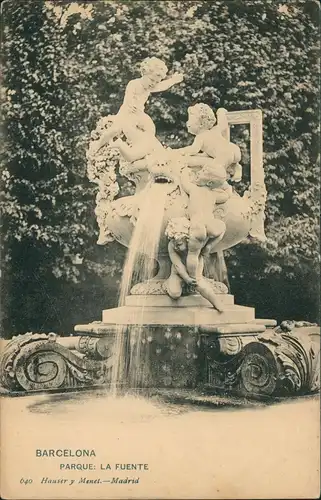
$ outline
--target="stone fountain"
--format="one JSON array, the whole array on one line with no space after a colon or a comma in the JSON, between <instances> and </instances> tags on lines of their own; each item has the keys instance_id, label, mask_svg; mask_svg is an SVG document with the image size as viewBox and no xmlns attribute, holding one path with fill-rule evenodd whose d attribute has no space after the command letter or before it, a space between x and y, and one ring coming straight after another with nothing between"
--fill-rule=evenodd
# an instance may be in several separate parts
<instances>
[{"instance_id":1,"label":"stone fountain","mask_svg":"<svg viewBox=\"0 0 321 500\"><path fill-rule=\"evenodd\" d=\"M141 64L142 76L127 85L124 101L117 115L102 118L92 134L88 152L88 178L99 186L96 202L96 215L100 231L98 244L105 245L114 240L129 248L125 265L119 307L102 311L102 319L86 325L76 325L73 336L65 338L52 334L27 334L16 337L6 346L0 367L0 381L2 386L11 392L54 390L105 385L133 387L180 388L230 392L252 397L310 393L319 390L319 326L305 322L285 321L279 327L273 319L257 319L254 308L237 305L224 280L225 271L223 252L248 238L264 241L264 212L266 197L264 178L261 109L229 112L221 107L215 114L209 106L199 103L189 108L187 128L195 137L192 145L177 150L164 146L156 137L154 124L143 107L152 93L165 90L182 81L183 76L178 74L166 79L167 67L157 58L149 58ZM242 178L241 155L239 148L230 141L230 126L245 124L250 125L251 186L241 198L232 186ZM118 197L116 169L135 185L134 195ZM139 280L133 285L134 275Z\"/></svg>"}]
</instances>

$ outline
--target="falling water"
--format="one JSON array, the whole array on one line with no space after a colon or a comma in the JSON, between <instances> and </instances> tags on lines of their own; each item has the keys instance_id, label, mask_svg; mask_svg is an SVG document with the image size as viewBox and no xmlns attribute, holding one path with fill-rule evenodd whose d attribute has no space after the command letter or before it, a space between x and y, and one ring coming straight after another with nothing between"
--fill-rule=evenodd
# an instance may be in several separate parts
<instances>
[{"instance_id":1,"label":"falling water","mask_svg":"<svg viewBox=\"0 0 321 500\"><path fill-rule=\"evenodd\" d=\"M159 242L161 233L167 192L163 184L152 183L152 185L148 185L144 191L143 199L140 208L138 217L130 243L123 272L120 290L119 306L124 305L126 296L128 295L133 280L145 281L151 279L153 275L155 260L157 258Z\"/></svg>"},{"instance_id":2,"label":"falling water","mask_svg":"<svg viewBox=\"0 0 321 500\"><path fill-rule=\"evenodd\" d=\"M166 187L162 184L153 183L148 185L145 189L143 194L143 198L139 208L139 212L136 224L132 235L122 276L118 307L124 306L126 297L129 294L133 281L148 282L153 276L163 224L164 213L167 194ZM135 322L137 326L130 327L128 352L129 358L129 376L131 380L131 385L135 387L143 375L142 371L146 361L141 358L142 337L143 329L142 325L144 320L144 305L142 305L137 313L137 317ZM114 394L123 377L125 352L125 333L128 327L120 325L116 333L115 346L115 361L112 374L112 386Z\"/></svg>"}]
</instances>

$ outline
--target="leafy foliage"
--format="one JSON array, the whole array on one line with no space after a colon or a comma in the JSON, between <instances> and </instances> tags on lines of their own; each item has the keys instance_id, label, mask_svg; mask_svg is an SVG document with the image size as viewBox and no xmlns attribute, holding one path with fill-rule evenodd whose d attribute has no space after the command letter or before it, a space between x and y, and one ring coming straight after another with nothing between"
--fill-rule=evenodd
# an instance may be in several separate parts
<instances>
[{"instance_id":1,"label":"leafy foliage","mask_svg":"<svg viewBox=\"0 0 321 500\"><path fill-rule=\"evenodd\" d=\"M8 291L5 307L4 328L16 330L66 328L72 325L69 304L73 303L75 322L98 319L101 307L113 304L124 252L118 247L96 248L97 226L94 213L95 187L86 176L86 149L90 134L100 117L118 112L126 83L138 75L138 63L146 56L154 55L164 60L172 71L181 71L186 75L183 83L151 98L147 111L155 122L160 139L170 146L177 147L192 141L186 130L187 106L200 101L232 110L262 108L264 116L264 164L268 194L266 230L269 239L266 246L245 245L229 251L228 262L233 290L239 302L256 304L259 314L275 314L264 306L276 296L270 285L288 289L281 302L283 317L291 309L292 285L301 282L301 291L310 297L305 310L298 309L296 315L316 319L318 257L319 197L319 117L318 111L319 71L318 3L313 0L297 0L281 3L277 0L181 1L110 1L89 3L19 1L5 4L3 11L4 75L2 93L3 106L2 187L2 243L3 285ZM249 176L249 132L245 126L233 129L233 136L242 149L245 174L240 190L244 190ZM122 179L119 186L129 189Z\"/></svg>"}]
</instances>

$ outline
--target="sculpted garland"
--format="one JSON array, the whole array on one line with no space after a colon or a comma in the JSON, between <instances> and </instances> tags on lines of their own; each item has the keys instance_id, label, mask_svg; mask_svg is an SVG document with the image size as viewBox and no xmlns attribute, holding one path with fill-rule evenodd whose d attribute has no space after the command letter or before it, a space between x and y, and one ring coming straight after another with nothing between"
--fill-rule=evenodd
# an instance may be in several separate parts
<instances>
[{"instance_id":1,"label":"sculpted garland","mask_svg":"<svg viewBox=\"0 0 321 500\"><path fill-rule=\"evenodd\" d=\"M256 183L242 198L236 193L229 181L239 182L242 178L241 155L240 148L229 140L228 112L221 108L215 113L207 104L199 103L188 108L187 130L195 136L192 145L174 150L165 146L157 139L155 125L143 108L151 94L166 90L183 80L183 75L177 74L165 79L168 69L161 60L154 57L143 60L141 66L141 77L129 82L126 89L123 103L117 115L102 118L93 134L88 153L88 174L90 179L100 185L96 200L96 214L100 230L98 244L105 244L114 239L128 247L139 212L141 199L152 182L164 183L168 194L165 210L165 230L161 236L158 259L159 271L154 281L159 280L163 291L176 300L184 293L191 293L195 290L208 300L217 310L222 311L223 307L217 296L219 288L213 282L211 272L204 276L204 265L209 270L216 254L221 255L224 250L233 246L251 235L264 240L264 210L266 195L264 183ZM115 199L119 191L116 179L116 169L119 162L119 172L135 183L136 191L134 195Z\"/></svg>"}]
</instances>

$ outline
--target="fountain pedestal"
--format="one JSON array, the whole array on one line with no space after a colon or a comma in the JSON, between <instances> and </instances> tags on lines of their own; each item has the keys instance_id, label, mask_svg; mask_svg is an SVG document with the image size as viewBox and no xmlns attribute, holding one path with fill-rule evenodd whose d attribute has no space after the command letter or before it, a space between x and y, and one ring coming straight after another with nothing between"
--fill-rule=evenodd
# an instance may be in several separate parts
<instances>
[{"instance_id":1,"label":"fountain pedestal","mask_svg":"<svg viewBox=\"0 0 321 500\"><path fill-rule=\"evenodd\" d=\"M127 297L124 307L102 311L103 320L75 326L75 335L66 338L53 334L24 334L13 338L5 347L0 366L0 385L11 393L42 391L60 391L68 389L104 386L110 386L117 357L117 346L120 338L125 351L122 382L126 387L199 389L208 392L232 393L248 397L265 397L316 392L320 386L319 368L320 358L320 331L318 326L305 322L283 322L278 328L275 321L255 319L254 309L234 305L233 296L225 294L223 300L227 311L221 314L208 305L206 300L197 295L183 297L175 301L164 295L143 297L138 295ZM131 355L135 352L140 354L137 359ZM139 311L141 322L137 323Z\"/></svg>"},{"instance_id":2,"label":"fountain pedestal","mask_svg":"<svg viewBox=\"0 0 321 500\"><path fill-rule=\"evenodd\" d=\"M123 307L103 311L102 321L75 327L75 332L82 336L95 336L114 349L116 335L122 335L128 352L139 351L139 365L131 366L131 355L125 356L127 363L125 369L128 386L143 387L197 388L212 392L219 391L234 393L252 397L316 391L319 386L318 372L319 360L319 327L305 322L292 322L276 329L276 321L255 319L254 309L235 305L233 295L220 295L226 309L222 314L215 310L205 299L198 295L182 297L175 301L164 295L138 296L128 296ZM137 318L141 319L137 325Z\"/></svg>"},{"instance_id":3,"label":"fountain pedestal","mask_svg":"<svg viewBox=\"0 0 321 500\"><path fill-rule=\"evenodd\" d=\"M191 326L220 324L231 323L245 323L255 319L255 313L253 308L235 305L233 295L221 295L225 309L223 313L218 312L207 300L198 295L182 297L180 299L174 300L167 296L157 295L142 296L136 295L126 297L125 306L112 309L104 310L102 316L102 320L104 324L118 324L131 325L139 323L149 325L173 325Z\"/></svg>"}]
</instances>

